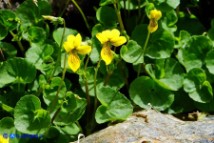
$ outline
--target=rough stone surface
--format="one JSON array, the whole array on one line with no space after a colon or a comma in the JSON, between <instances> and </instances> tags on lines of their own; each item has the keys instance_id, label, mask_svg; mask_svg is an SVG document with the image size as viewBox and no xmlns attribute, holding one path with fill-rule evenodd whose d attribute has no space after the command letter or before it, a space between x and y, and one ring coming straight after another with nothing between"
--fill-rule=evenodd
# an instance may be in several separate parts
<instances>
[{"instance_id":1,"label":"rough stone surface","mask_svg":"<svg viewBox=\"0 0 214 143\"><path fill-rule=\"evenodd\" d=\"M209 116L205 118L201 121L183 121L176 118L170 115L160 113L152 110L144 111L135 113L125 121L109 127L80 140L79 143L214 143L214 120L213 116Z\"/></svg>"}]
</instances>

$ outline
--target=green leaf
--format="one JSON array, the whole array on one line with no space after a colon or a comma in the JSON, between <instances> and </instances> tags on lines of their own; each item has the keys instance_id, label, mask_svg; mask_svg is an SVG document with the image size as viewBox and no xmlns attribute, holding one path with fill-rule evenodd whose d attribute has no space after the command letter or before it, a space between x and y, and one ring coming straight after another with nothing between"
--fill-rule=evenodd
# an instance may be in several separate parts
<instances>
[{"instance_id":1,"label":"green leaf","mask_svg":"<svg viewBox=\"0 0 214 143\"><path fill-rule=\"evenodd\" d=\"M151 107L156 109L162 111L170 107L174 100L174 93L162 87L153 80L151 78L144 76L142 76L137 78L131 83L129 91L130 96L134 103L138 105L143 108L147 109L151 108Z\"/></svg>"},{"instance_id":2,"label":"green leaf","mask_svg":"<svg viewBox=\"0 0 214 143\"><path fill-rule=\"evenodd\" d=\"M177 91L182 87L183 83L184 71L181 65L175 60L171 58L164 60L158 60L156 64L156 68L154 70L151 64L147 64L145 68L148 73L159 85L164 87L165 88L173 91Z\"/></svg>"},{"instance_id":3,"label":"green leaf","mask_svg":"<svg viewBox=\"0 0 214 143\"><path fill-rule=\"evenodd\" d=\"M165 30L157 30L156 32L152 33L150 37L149 42L146 48L145 55L151 58L157 59L161 59L170 57L173 51L174 47L174 40L173 35L169 32ZM147 25L139 25L137 26L136 26L132 34L131 38L137 42L140 46L144 47L145 41L146 41L146 37L148 32L147 27Z\"/></svg>"},{"instance_id":4,"label":"green leaf","mask_svg":"<svg viewBox=\"0 0 214 143\"><path fill-rule=\"evenodd\" d=\"M50 117L49 113L45 110L41 108L41 103L38 97L37 97L33 95L26 95L22 97L17 103L14 110L14 120L15 128L19 131L23 133L30 134L41 134L45 132L48 128L50 125Z\"/></svg>"},{"instance_id":5,"label":"green leaf","mask_svg":"<svg viewBox=\"0 0 214 143\"><path fill-rule=\"evenodd\" d=\"M0 23L0 40L3 40L8 34L8 32L4 26Z\"/></svg>"},{"instance_id":6,"label":"green leaf","mask_svg":"<svg viewBox=\"0 0 214 143\"><path fill-rule=\"evenodd\" d=\"M19 20L17 18L14 12L10 10L0 10L0 16L1 14L0 18L0 22L3 26L4 24L5 29L9 31L11 31L15 29L16 27L17 29L17 24Z\"/></svg>"},{"instance_id":7,"label":"green leaf","mask_svg":"<svg viewBox=\"0 0 214 143\"><path fill-rule=\"evenodd\" d=\"M73 123L77 121L81 118L84 113L85 112L87 103L86 104L86 99L80 98L79 96L72 94L74 93L68 92L66 95L66 99L64 100L59 113L56 118L55 117L54 123L60 125L67 125L71 123Z\"/></svg>"},{"instance_id":8,"label":"green leaf","mask_svg":"<svg viewBox=\"0 0 214 143\"><path fill-rule=\"evenodd\" d=\"M106 6L102 6L104 7L101 7L97 10L96 15L97 20L102 24L107 27L109 28L114 27L116 26L117 22L117 17L114 9L110 7Z\"/></svg>"},{"instance_id":9,"label":"green leaf","mask_svg":"<svg viewBox=\"0 0 214 143\"><path fill-rule=\"evenodd\" d=\"M212 87L208 81L206 79L206 74L202 69L196 68L191 70L190 70L184 80L183 86L184 84L184 90L189 94L190 98L191 98L195 101L199 102L204 103L208 102L213 98Z\"/></svg>"},{"instance_id":10,"label":"green leaf","mask_svg":"<svg viewBox=\"0 0 214 143\"><path fill-rule=\"evenodd\" d=\"M35 26L31 26L28 30L26 34L25 33L23 37L27 40L34 43L43 43L45 41L46 37L46 33L44 29L40 27Z\"/></svg>"},{"instance_id":11,"label":"green leaf","mask_svg":"<svg viewBox=\"0 0 214 143\"><path fill-rule=\"evenodd\" d=\"M138 43L132 40L128 40L130 41L127 44L127 45L122 46L121 51L120 49L120 54L123 60L129 63L137 64L142 63L144 62L143 51L142 47L141 46L137 44Z\"/></svg>"},{"instance_id":12,"label":"green leaf","mask_svg":"<svg viewBox=\"0 0 214 143\"><path fill-rule=\"evenodd\" d=\"M35 65L36 69L37 69L43 72L44 74L43 70L44 72L44 64L49 63L52 61L51 55L53 54L54 50L52 45L48 44L44 44L40 46L38 45L32 45L32 47L27 50L26 55L26 59L30 62Z\"/></svg>"},{"instance_id":13,"label":"green leaf","mask_svg":"<svg viewBox=\"0 0 214 143\"><path fill-rule=\"evenodd\" d=\"M179 49L177 57L180 63L185 67L187 71L189 71L194 68L201 68L205 59L207 52L213 48L213 46L212 41L208 38L204 36L193 36L184 44L183 44L182 48Z\"/></svg>"},{"instance_id":14,"label":"green leaf","mask_svg":"<svg viewBox=\"0 0 214 143\"><path fill-rule=\"evenodd\" d=\"M0 42L0 46L3 53L4 57L1 58L6 59L8 59L16 56L17 52L16 48L12 45L12 44L4 42Z\"/></svg>"},{"instance_id":15,"label":"green leaf","mask_svg":"<svg viewBox=\"0 0 214 143\"><path fill-rule=\"evenodd\" d=\"M166 3L171 7L175 9L180 3L180 0L166 0Z\"/></svg>"},{"instance_id":16,"label":"green leaf","mask_svg":"<svg viewBox=\"0 0 214 143\"><path fill-rule=\"evenodd\" d=\"M1 119L0 122L0 130L1 128L0 133L1 135L5 133L10 134L11 133L15 133L14 122L13 118L11 117L5 117Z\"/></svg>"},{"instance_id":17,"label":"green leaf","mask_svg":"<svg viewBox=\"0 0 214 143\"><path fill-rule=\"evenodd\" d=\"M71 34L72 35L76 35L78 32L75 30L68 28L63 29L65 28L60 28L56 29L53 33L53 37L55 41L58 45L59 47L61 44L61 40L62 42L62 43L67 40L67 36Z\"/></svg>"},{"instance_id":18,"label":"green leaf","mask_svg":"<svg viewBox=\"0 0 214 143\"><path fill-rule=\"evenodd\" d=\"M54 100L56 99L56 95L58 91L59 86L61 86L61 88L58 94L58 98L61 99L63 99L65 97L66 91L66 87L64 82L62 82L60 77L53 77L50 82L45 84L45 89L43 91L43 96L44 102L48 105L50 105L51 102L55 102Z\"/></svg>"},{"instance_id":19,"label":"green leaf","mask_svg":"<svg viewBox=\"0 0 214 143\"><path fill-rule=\"evenodd\" d=\"M130 101L122 94L120 92L113 89L109 87L102 87L104 86L100 87L97 93L97 97L99 101L100 101L102 105L99 106L95 114L95 118L97 122L98 123L100 124L108 121L123 120L124 120L129 116L132 114L133 108Z\"/></svg>"},{"instance_id":20,"label":"green leaf","mask_svg":"<svg viewBox=\"0 0 214 143\"><path fill-rule=\"evenodd\" d=\"M7 61L3 62L3 64L0 69L0 87L2 87L6 85L6 84L13 83L23 83L23 84L32 82L34 79L36 75L36 69L34 65L26 61L25 59L21 58L12 58Z\"/></svg>"},{"instance_id":21,"label":"green leaf","mask_svg":"<svg viewBox=\"0 0 214 143\"><path fill-rule=\"evenodd\" d=\"M210 50L207 54L205 60L206 66L208 70L211 74L214 74L214 57L213 59L214 55L214 50Z\"/></svg>"},{"instance_id":22,"label":"green leaf","mask_svg":"<svg viewBox=\"0 0 214 143\"><path fill-rule=\"evenodd\" d=\"M25 26L29 26L31 24L36 23L40 20L38 19L42 19L42 15L50 15L51 13L51 6L47 0L38 0L37 5L38 3L38 7L32 0L26 0L16 9L16 13L19 18L20 18L21 22L24 26L25 28Z\"/></svg>"},{"instance_id":23,"label":"green leaf","mask_svg":"<svg viewBox=\"0 0 214 143\"><path fill-rule=\"evenodd\" d=\"M144 8L142 7L146 6L147 2L141 1L129 0L131 1L124 1L120 0L119 3L120 1L120 5L122 9L129 10L138 10L140 8Z\"/></svg>"}]
</instances>

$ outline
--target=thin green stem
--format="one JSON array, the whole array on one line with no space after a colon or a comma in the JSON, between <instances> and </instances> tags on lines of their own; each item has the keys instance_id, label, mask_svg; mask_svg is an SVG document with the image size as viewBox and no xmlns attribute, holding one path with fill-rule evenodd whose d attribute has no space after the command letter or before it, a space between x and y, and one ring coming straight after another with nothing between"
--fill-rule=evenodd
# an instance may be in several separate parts
<instances>
[{"instance_id":1,"label":"thin green stem","mask_svg":"<svg viewBox=\"0 0 214 143\"><path fill-rule=\"evenodd\" d=\"M64 67L62 75L62 78L57 91L55 98L52 104L52 109L55 108L57 103L59 94L63 84L64 78L65 80L66 68L66 59L67 55L65 53L64 63ZM61 108L58 108L56 112L54 114L51 120L52 124L54 120L58 114L60 112Z\"/></svg>"},{"instance_id":2,"label":"thin green stem","mask_svg":"<svg viewBox=\"0 0 214 143\"><path fill-rule=\"evenodd\" d=\"M97 97L97 90L96 85L97 87L97 81L96 83L97 79L97 76L100 65L101 59L98 61L97 67L95 69L94 82L94 95L95 99L94 104L94 111L96 111L97 106L98 102Z\"/></svg>"},{"instance_id":3,"label":"thin green stem","mask_svg":"<svg viewBox=\"0 0 214 143\"><path fill-rule=\"evenodd\" d=\"M151 33L148 31L145 43L144 44L143 50L140 56L138 57L144 56L149 40L150 36ZM137 77L139 77L141 70L141 64L139 64L138 70Z\"/></svg>"},{"instance_id":4,"label":"thin green stem","mask_svg":"<svg viewBox=\"0 0 214 143\"><path fill-rule=\"evenodd\" d=\"M84 80L85 90L87 102L87 107L88 105L86 113L87 119L86 118L87 122L88 122L90 118L91 108L91 104L90 106L91 102L89 92L88 84L87 75L86 76L87 72L87 66L89 61L89 57L88 55L84 66L84 78L83 76Z\"/></svg>"},{"instance_id":5,"label":"thin green stem","mask_svg":"<svg viewBox=\"0 0 214 143\"><path fill-rule=\"evenodd\" d=\"M63 23L63 30L62 37L60 42L58 54L57 59L54 70L53 70L52 74L49 78L48 82L50 82L50 81L54 75L59 64L60 66L61 62L61 50L64 39L65 31L66 27L65 20Z\"/></svg>"},{"instance_id":6,"label":"thin green stem","mask_svg":"<svg viewBox=\"0 0 214 143\"><path fill-rule=\"evenodd\" d=\"M127 37L128 40L129 38L126 32L123 22L120 10L118 4L119 6L118 1L119 0L115 0L114 5L113 3L115 11L117 16L120 27L121 32Z\"/></svg>"},{"instance_id":7,"label":"thin green stem","mask_svg":"<svg viewBox=\"0 0 214 143\"><path fill-rule=\"evenodd\" d=\"M22 53L24 53L25 50L21 42L21 41L18 40L17 43ZM11 30L10 33L13 37L14 38L16 38L16 34L14 34Z\"/></svg>"},{"instance_id":8,"label":"thin green stem","mask_svg":"<svg viewBox=\"0 0 214 143\"><path fill-rule=\"evenodd\" d=\"M80 7L76 2L75 0L71 0L76 7L80 13L83 19L88 30L90 31L90 27L87 20L85 15Z\"/></svg>"}]
</instances>

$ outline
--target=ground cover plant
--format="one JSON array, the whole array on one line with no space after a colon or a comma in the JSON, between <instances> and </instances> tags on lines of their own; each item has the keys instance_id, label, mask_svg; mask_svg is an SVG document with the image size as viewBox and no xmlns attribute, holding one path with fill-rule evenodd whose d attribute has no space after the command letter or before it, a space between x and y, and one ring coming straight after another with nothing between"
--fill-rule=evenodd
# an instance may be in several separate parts
<instances>
[{"instance_id":1,"label":"ground cover plant","mask_svg":"<svg viewBox=\"0 0 214 143\"><path fill-rule=\"evenodd\" d=\"M212 113L214 109L213 91L214 75L214 20L203 21L197 11L200 1L194 0L182 2L178 0L99 0L91 2L70 0L60 3L43 0L24 0L16 9L0 9L0 16L0 135L0 143L54 142L58 143L76 141L79 133L89 135L113 122L119 122L124 120L137 110L148 109L152 108L159 111L174 114L197 111ZM78 17L71 17L74 12Z\"/></svg>"}]
</instances>

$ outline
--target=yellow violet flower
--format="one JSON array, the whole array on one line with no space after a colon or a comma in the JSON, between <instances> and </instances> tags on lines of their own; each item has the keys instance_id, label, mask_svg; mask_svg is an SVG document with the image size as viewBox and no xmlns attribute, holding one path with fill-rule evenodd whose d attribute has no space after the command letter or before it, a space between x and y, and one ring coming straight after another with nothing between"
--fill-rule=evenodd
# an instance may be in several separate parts
<instances>
[{"instance_id":1,"label":"yellow violet flower","mask_svg":"<svg viewBox=\"0 0 214 143\"><path fill-rule=\"evenodd\" d=\"M149 17L150 21L148 27L149 32L153 33L154 32L158 29L158 21L162 16L162 14L160 10L153 9L155 10L151 10L150 13Z\"/></svg>"},{"instance_id":2,"label":"yellow violet flower","mask_svg":"<svg viewBox=\"0 0 214 143\"><path fill-rule=\"evenodd\" d=\"M80 68L80 64L81 62L79 57L78 54L84 55L90 53L92 48L88 45L84 45L82 42L82 38L80 34L75 35L77 36L71 35L69 35L63 45L64 48L69 55L68 60L68 64L72 71L75 72Z\"/></svg>"},{"instance_id":3,"label":"yellow violet flower","mask_svg":"<svg viewBox=\"0 0 214 143\"><path fill-rule=\"evenodd\" d=\"M124 44L125 42L126 44L127 38L126 40L125 36L120 36L120 31L116 29L112 29L114 30L106 30L96 34L96 37L100 42L103 46L101 50L101 57L104 61L107 64L105 65L109 65L112 61L114 57L113 55L113 51L111 49L112 46L117 47L118 47Z\"/></svg>"},{"instance_id":4,"label":"yellow violet flower","mask_svg":"<svg viewBox=\"0 0 214 143\"><path fill-rule=\"evenodd\" d=\"M0 143L9 143L9 138L4 138L3 135L0 135Z\"/></svg>"}]
</instances>

